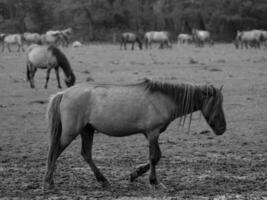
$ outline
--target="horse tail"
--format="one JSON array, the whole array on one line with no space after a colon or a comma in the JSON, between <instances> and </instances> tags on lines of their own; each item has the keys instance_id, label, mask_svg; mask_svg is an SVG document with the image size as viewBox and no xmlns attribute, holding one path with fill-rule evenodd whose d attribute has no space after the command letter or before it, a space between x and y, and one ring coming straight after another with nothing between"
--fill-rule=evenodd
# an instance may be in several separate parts
<instances>
[{"instance_id":1,"label":"horse tail","mask_svg":"<svg viewBox=\"0 0 267 200\"><path fill-rule=\"evenodd\" d=\"M47 116L49 125L50 137L50 152L54 152L55 150L60 148L60 141L62 129L62 126L60 112L60 104L62 100L63 94L64 93L57 93L57 94L51 97L47 108ZM53 159L53 156L49 157L50 159ZM50 161L51 162L53 160L50 160Z\"/></svg>"}]
</instances>

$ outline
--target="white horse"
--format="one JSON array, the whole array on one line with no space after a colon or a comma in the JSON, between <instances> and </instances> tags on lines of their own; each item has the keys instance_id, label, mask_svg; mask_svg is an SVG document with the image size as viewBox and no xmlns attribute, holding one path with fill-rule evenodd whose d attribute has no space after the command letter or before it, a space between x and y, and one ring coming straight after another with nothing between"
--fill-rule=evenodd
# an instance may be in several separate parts
<instances>
[{"instance_id":1,"label":"white horse","mask_svg":"<svg viewBox=\"0 0 267 200\"><path fill-rule=\"evenodd\" d=\"M256 30L244 31L237 31L235 42L236 46L237 49L240 45L241 48L245 47L247 49L250 45L250 47L259 48L260 48L261 43L264 39L265 35L265 32L261 30L258 30L254 29Z\"/></svg>"},{"instance_id":2,"label":"white horse","mask_svg":"<svg viewBox=\"0 0 267 200\"><path fill-rule=\"evenodd\" d=\"M11 44L16 44L18 47L17 51L18 51L19 53L21 48L23 52L24 51L23 44L23 40L24 40L22 35L20 34L3 34L2 37L3 44L2 47L2 52L4 52L5 47L7 47L9 52L11 52L10 47Z\"/></svg>"},{"instance_id":3,"label":"white horse","mask_svg":"<svg viewBox=\"0 0 267 200\"><path fill-rule=\"evenodd\" d=\"M211 39L211 35L209 31L203 30L193 29L192 32L193 38L196 43L197 46L204 46L205 42L209 43L210 46L213 45L213 40Z\"/></svg>"},{"instance_id":4,"label":"white horse","mask_svg":"<svg viewBox=\"0 0 267 200\"><path fill-rule=\"evenodd\" d=\"M160 43L160 47L158 47L164 49L164 44L167 47L171 47L170 38L170 33L166 31L152 31L145 33L145 42L146 48L150 47L151 50L152 46L152 42Z\"/></svg>"},{"instance_id":5,"label":"white horse","mask_svg":"<svg viewBox=\"0 0 267 200\"><path fill-rule=\"evenodd\" d=\"M184 43L188 44L192 42L193 40L193 36L188 34L186 34L182 33L178 35L177 38L177 45L180 44L181 45L182 44L186 44Z\"/></svg>"}]
</instances>

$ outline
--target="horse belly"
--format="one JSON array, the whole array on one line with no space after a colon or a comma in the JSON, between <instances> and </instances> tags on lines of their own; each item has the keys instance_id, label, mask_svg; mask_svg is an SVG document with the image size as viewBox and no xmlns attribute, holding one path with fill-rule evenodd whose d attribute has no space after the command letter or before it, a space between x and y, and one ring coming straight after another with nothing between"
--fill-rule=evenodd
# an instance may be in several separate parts
<instances>
[{"instance_id":1,"label":"horse belly","mask_svg":"<svg viewBox=\"0 0 267 200\"><path fill-rule=\"evenodd\" d=\"M144 128L143 123L145 121L143 112L145 108L141 105L135 104L125 104L125 102L118 101L120 102L110 104L110 103L104 104L106 103L99 104L94 107L91 113L89 121L90 124L99 131L104 133L108 135L119 136L124 136L139 132Z\"/></svg>"}]
</instances>

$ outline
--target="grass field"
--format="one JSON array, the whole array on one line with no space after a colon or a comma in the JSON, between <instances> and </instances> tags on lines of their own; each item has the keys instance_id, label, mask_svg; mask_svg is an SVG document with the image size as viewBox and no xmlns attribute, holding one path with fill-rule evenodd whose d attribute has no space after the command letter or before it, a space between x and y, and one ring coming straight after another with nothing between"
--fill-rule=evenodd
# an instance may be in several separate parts
<instances>
[{"instance_id":1,"label":"grass field","mask_svg":"<svg viewBox=\"0 0 267 200\"><path fill-rule=\"evenodd\" d=\"M68 57L77 78L77 82L84 82L89 76L96 81L123 83L138 81L146 77L156 80L176 83L183 82L202 84L209 83L218 87L224 84L224 107L227 123L227 130L225 134L218 137L213 134L206 123L199 113L194 113L191 128L189 134L186 127L178 127L178 122L174 121L161 136L159 141L163 156L157 167L158 178L168 188L154 191L150 188L147 174L139 178L133 183L128 182L128 175L138 165L146 162L148 158L148 144L142 135L120 138L109 137L101 134L97 134L94 141L93 157L97 165L109 180L112 188L104 189L99 185L89 167L80 155L80 138L76 139L59 158L55 178L57 190L49 193L42 193L42 183L45 170L48 145L47 123L45 119L45 112L49 96L58 91L55 76L52 71L48 89L43 89L46 71L39 70L35 77L36 89L31 89L26 79L25 53L9 52L0 53L0 197L7 199L12 197L28 199L89 199L93 198L108 199L114 198L125 199L141 198L146 199L205 199L267 199L267 49L235 50L233 45L219 44L212 47L197 48L193 46L175 47L171 49L159 50L155 45L153 50L120 51L118 46L105 44L93 44L76 49L71 47L63 50ZM61 80L63 85L63 72Z\"/></svg>"}]
</instances>

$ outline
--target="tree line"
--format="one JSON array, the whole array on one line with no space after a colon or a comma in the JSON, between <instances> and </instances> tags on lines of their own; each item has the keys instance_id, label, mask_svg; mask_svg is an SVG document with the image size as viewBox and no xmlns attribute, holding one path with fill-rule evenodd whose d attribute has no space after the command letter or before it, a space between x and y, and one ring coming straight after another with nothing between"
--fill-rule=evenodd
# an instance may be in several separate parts
<instances>
[{"instance_id":1,"label":"tree line","mask_svg":"<svg viewBox=\"0 0 267 200\"><path fill-rule=\"evenodd\" d=\"M126 31L136 32L142 34L147 31L152 30L163 30L170 31L174 39L180 33L191 33L192 28L208 30L212 33L214 40L221 41L232 41L235 36L237 30L263 29L267 29L267 0L45 0L0 0L0 32L14 33L21 32L35 32L42 33L52 29L63 29L68 27L72 27L74 31L73 37L85 41L89 41L93 40L100 41L110 41L114 35Z\"/></svg>"}]
</instances>

